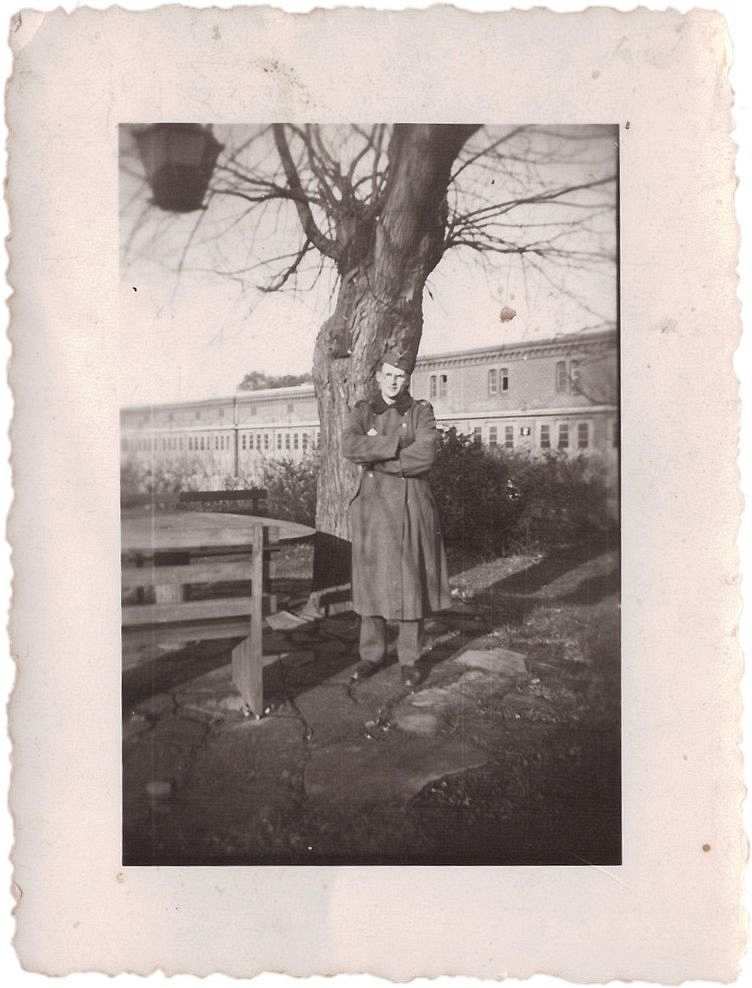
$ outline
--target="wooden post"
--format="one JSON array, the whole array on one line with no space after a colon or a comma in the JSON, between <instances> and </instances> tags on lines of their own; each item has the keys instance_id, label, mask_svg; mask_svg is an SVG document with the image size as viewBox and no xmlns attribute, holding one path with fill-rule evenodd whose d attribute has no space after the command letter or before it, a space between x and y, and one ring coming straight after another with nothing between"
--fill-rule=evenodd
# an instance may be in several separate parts
<instances>
[{"instance_id":1,"label":"wooden post","mask_svg":"<svg viewBox=\"0 0 752 988\"><path fill-rule=\"evenodd\" d=\"M160 567L156 565L156 558L152 562L153 568L153 583L156 603L161 604L176 603L184 600L184 587L179 584L170 583L164 584L160 584L158 579ZM160 558L162 562L173 562L184 561L174 555L169 553L169 558L163 554Z\"/></svg>"},{"instance_id":2,"label":"wooden post","mask_svg":"<svg viewBox=\"0 0 752 988\"><path fill-rule=\"evenodd\" d=\"M263 669L262 636L263 574L263 562L264 532L262 524L253 524L252 529L251 589L251 610L249 634L232 650L232 679L242 698L256 717L261 717L263 713Z\"/></svg>"},{"instance_id":3,"label":"wooden post","mask_svg":"<svg viewBox=\"0 0 752 988\"><path fill-rule=\"evenodd\" d=\"M273 614L277 612L277 595L271 592L272 582L276 576L276 553L279 548L279 526L264 526L264 569L263 576L268 613Z\"/></svg>"}]
</instances>

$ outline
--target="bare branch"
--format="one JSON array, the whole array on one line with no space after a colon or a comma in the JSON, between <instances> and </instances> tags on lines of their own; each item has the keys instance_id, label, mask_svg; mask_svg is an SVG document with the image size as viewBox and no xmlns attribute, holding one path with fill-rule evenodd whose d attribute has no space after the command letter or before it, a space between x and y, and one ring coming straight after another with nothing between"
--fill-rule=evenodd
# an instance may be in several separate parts
<instances>
[{"instance_id":1,"label":"bare branch","mask_svg":"<svg viewBox=\"0 0 752 988\"><path fill-rule=\"evenodd\" d=\"M277 279L266 286L259 286L259 290L265 293L271 293L282 289L286 283L296 272L303 259L313 245L307 238L300 249L297 253L293 262Z\"/></svg>"},{"instance_id":2,"label":"bare branch","mask_svg":"<svg viewBox=\"0 0 752 988\"><path fill-rule=\"evenodd\" d=\"M527 128L523 126L519 126L486 147L471 155L451 174L451 181L455 180L458 175L480 158L486 155L522 132Z\"/></svg>"},{"instance_id":3,"label":"bare branch","mask_svg":"<svg viewBox=\"0 0 752 988\"><path fill-rule=\"evenodd\" d=\"M284 130L284 125L274 124L273 131L275 142L285 173L290 190L294 193L295 202L301 224L308 240L323 254L337 261L341 255L341 249L336 242L326 237L319 229L316 224L308 201L301 196L302 188L298 172L292 159Z\"/></svg>"}]
</instances>

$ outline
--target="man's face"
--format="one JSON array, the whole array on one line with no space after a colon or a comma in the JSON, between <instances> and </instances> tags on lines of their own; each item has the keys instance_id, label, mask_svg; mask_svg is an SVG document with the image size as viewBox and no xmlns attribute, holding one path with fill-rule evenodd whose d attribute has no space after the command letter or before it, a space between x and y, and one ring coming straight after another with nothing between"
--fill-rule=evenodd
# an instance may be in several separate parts
<instances>
[{"instance_id":1,"label":"man's face","mask_svg":"<svg viewBox=\"0 0 752 988\"><path fill-rule=\"evenodd\" d=\"M379 386L383 399L388 402L393 402L404 388L407 384L409 377L405 371L388 363L383 363L381 367L376 373L376 379Z\"/></svg>"}]
</instances>

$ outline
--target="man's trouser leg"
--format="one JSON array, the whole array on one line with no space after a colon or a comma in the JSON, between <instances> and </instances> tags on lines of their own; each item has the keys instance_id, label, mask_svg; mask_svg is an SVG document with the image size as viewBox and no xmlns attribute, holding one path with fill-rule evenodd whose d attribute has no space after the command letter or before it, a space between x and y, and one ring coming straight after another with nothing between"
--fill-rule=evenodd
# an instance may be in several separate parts
<instances>
[{"instance_id":1,"label":"man's trouser leg","mask_svg":"<svg viewBox=\"0 0 752 988\"><path fill-rule=\"evenodd\" d=\"M421 656L423 620L398 622L398 630L397 652L400 665L414 665Z\"/></svg>"},{"instance_id":2,"label":"man's trouser leg","mask_svg":"<svg viewBox=\"0 0 752 988\"><path fill-rule=\"evenodd\" d=\"M384 659L386 650L386 623L384 618L377 616L364 616L361 619L359 651L361 660L378 665Z\"/></svg>"}]
</instances>

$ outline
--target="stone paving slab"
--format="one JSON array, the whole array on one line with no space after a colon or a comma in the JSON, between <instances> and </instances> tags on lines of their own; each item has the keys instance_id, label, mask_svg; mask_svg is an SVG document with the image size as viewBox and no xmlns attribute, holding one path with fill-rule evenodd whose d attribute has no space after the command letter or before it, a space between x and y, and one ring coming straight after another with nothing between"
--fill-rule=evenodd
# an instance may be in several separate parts
<instances>
[{"instance_id":1,"label":"stone paving slab","mask_svg":"<svg viewBox=\"0 0 752 988\"><path fill-rule=\"evenodd\" d=\"M438 732L440 725L440 719L438 715L428 710L417 710L403 707L395 712L392 718L392 724L407 733L430 737Z\"/></svg>"},{"instance_id":2,"label":"stone paving slab","mask_svg":"<svg viewBox=\"0 0 752 988\"><path fill-rule=\"evenodd\" d=\"M487 759L485 753L461 741L451 740L439 741L434 737L428 738L400 733L386 736L382 739L340 744L313 750L306 766L304 776L305 792L309 796L343 804L376 803L390 800L407 801L433 780L483 765Z\"/></svg>"},{"instance_id":3,"label":"stone paving slab","mask_svg":"<svg viewBox=\"0 0 752 988\"><path fill-rule=\"evenodd\" d=\"M168 693L157 693L136 705L134 712L142 716L149 718L158 718L164 714L172 712L174 708L174 702L172 696Z\"/></svg>"},{"instance_id":4,"label":"stone paving slab","mask_svg":"<svg viewBox=\"0 0 752 988\"><path fill-rule=\"evenodd\" d=\"M488 676L479 670L470 669L459 677L441 685L430 686L416 692L409 697L408 701L412 706L425 708L440 709L447 707L461 700L467 687L478 682L487 683Z\"/></svg>"},{"instance_id":5,"label":"stone paving slab","mask_svg":"<svg viewBox=\"0 0 752 988\"><path fill-rule=\"evenodd\" d=\"M480 669L501 675L519 678L527 678L528 674L524 654L498 646L488 648L469 647L455 658L456 662L469 668Z\"/></svg>"},{"instance_id":6,"label":"stone paving slab","mask_svg":"<svg viewBox=\"0 0 752 988\"><path fill-rule=\"evenodd\" d=\"M331 745L335 743L364 737L366 732L366 722L376 716L378 708L373 703L355 702L349 698L344 685L329 682L295 697L294 704L309 731L309 741L314 747Z\"/></svg>"}]
</instances>

